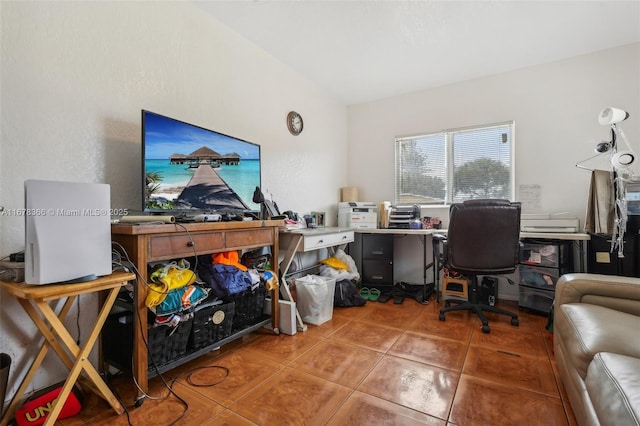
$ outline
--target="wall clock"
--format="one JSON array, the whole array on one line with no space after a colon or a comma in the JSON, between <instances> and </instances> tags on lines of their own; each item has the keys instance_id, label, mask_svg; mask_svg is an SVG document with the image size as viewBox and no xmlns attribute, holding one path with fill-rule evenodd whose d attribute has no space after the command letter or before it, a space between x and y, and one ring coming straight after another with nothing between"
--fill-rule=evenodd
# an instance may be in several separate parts
<instances>
[{"instance_id":1,"label":"wall clock","mask_svg":"<svg viewBox=\"0 0 640 426\"><path fill-rule=\"evenodd\" d=\"M287 116L287 126L291 134L297 136L302 132L303 128L303 121L301 115L294 111L290 111Z\"/></svg>"}]
</instances>

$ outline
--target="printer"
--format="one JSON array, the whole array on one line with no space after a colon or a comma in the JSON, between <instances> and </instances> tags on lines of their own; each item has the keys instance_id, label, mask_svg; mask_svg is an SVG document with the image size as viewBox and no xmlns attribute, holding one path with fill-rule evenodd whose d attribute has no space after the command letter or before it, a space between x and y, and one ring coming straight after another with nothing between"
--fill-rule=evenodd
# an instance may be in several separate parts
<instances>
[{"instance_id":1,"label":"printer","mask_svg":"<svg viewBox=\"0 0 640 426\"><path fill-rule=\"evenodd\" d=\"M579 232L579 219L576 217L567 216L563 214L523 214L521 216L521 232L554 233L574 233Z\"/></svg>"},{"instance_id":2,"label":"printer","mask_svg":"<svg viewBox=\"0 0 640 426\"><path fill-rule=\"evenodd\" d=\"M378 221L377 206L371 202L340 202L338 212L338 226L347 228L376 229Z\"/></svg>"}]
</instances>

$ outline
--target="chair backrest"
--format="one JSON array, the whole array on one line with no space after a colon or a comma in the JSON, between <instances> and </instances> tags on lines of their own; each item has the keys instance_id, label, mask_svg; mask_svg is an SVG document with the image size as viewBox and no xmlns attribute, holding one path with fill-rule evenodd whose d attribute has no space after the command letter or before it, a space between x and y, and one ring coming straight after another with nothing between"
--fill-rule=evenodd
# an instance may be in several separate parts
<instances>
[{"instance_id":1,"label":"chair backrest","mask_svg":"<svg viewBox=\"0 0 640 426\"><path fill-rule=\"evenodd\" d=\"M471 274L499 274L510 273L514 271L519 260L521 204L502 200L471 200L451 205L447 239L447 263L454 270Z\"/></svg>"}]
</instances>

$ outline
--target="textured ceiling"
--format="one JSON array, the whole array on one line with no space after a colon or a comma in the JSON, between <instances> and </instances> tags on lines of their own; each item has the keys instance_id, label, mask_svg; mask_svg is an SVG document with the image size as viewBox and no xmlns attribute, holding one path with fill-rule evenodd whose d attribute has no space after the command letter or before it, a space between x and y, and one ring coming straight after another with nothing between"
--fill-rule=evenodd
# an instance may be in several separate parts
<instances>
[{"instance_id":1,"label":"textured ceiling","mask_svg":"<svg viewBox=\"0 0 640 426\"><path fill-rule=\"evenodd\" d=\"M640 1L321 1L315 0L279 1L205 1L196 3L213 17L331 93L346 105L369 101L549 62L640 41Z\"/></svg>"}]
</instances>

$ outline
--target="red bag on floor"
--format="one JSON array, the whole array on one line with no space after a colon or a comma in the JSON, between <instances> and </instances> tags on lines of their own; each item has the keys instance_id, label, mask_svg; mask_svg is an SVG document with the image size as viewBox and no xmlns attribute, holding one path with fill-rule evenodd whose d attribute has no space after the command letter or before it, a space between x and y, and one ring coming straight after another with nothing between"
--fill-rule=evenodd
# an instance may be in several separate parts
<instances>
[{"instance_id":1,"label":"red bag on floor","mask_svg":"<svg viewBox=\"0 0 640 426\"><path fill-rule=\"evenodd\" d=\"M62 386L35 398L27 402L20 408L16 411L15 419L18 426L35 426L43 424L51 411L54 402L62 390ZM76 415L82 410L82 405L79 397L79 393L74 387L68 396L58 417L60 419Z\"/></svg>"}]
</instances>

